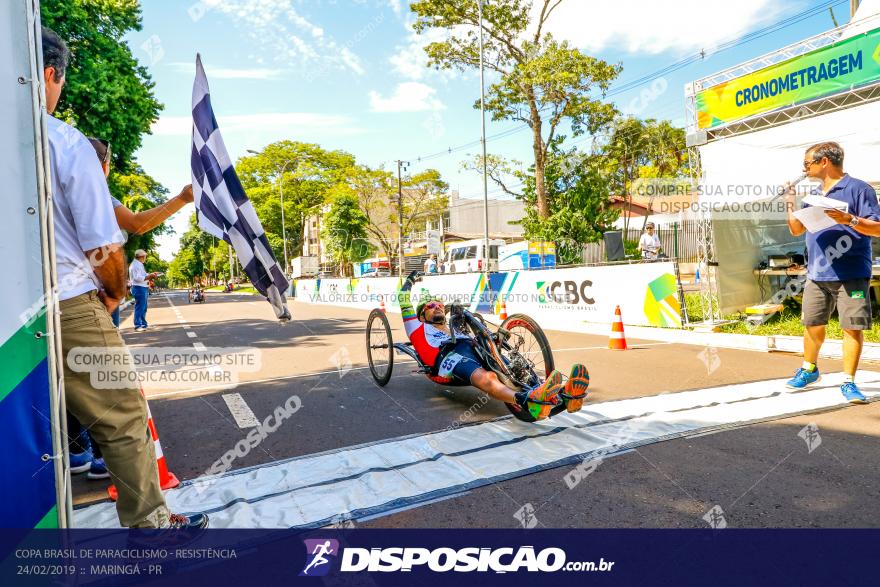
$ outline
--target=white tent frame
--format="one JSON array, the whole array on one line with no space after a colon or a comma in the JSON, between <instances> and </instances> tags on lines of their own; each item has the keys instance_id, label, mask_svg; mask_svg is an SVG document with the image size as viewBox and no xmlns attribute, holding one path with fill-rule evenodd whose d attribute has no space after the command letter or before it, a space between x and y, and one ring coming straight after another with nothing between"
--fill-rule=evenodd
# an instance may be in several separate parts
<instances>
[{"instance_id":1,"label":"white tent frame","mask_svg":"<svg viewBox=\"0 0 880 587\"><path fill-rule=\"evenodd\" d=\"M851 26L852 22L692 82L685 86L686 128L688 154L690 158L691 180L698 182L704 179L699 150L701 145L735 136L762 130L864 104L880 99L880 82L852 88L843 92L799 104L795 104L711 129L699 130L697 119L696 95L701 91L837 42L846 37L845 30ZM700 302L704 325L711 326L722 322L717 276L717 265L711 215L701 207L697 219L698 235L700 242L698 253L698 266L700 270ZM880 15L873 15L859 22L875 21L880 26ZM688 315L688 325L695 325Z\"/></svg>"}]
</instances>

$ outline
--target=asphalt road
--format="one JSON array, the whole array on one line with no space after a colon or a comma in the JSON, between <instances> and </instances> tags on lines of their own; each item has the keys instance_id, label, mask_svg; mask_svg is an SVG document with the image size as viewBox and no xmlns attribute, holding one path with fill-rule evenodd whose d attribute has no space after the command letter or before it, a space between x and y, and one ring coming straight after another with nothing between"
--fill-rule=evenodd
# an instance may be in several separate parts
<instances>
[{"instance_id":1,"label":"asphalt road","mask_svg":"<svg viewBox=\"0 0 880 587\"><path fill-rule=\"evenodd\" d=\"M415 508L357 521L359 525L380 527L520 527L514 513L526 506L544 527L707 527L704 514L719 505L729 527L880 527L880 515L870 505L880 497L880 402L816 414L794 417L703 436L659 442L604 460L590 476L571 490L562 480L570 468L557 468L497 483ZM398 357L391 382L383 389L374 384L367 367L364 339L367 311L292 302L293 322L277 324L267 302L248 295L209 293L206 304L188 305L185 295L172 292L168 297L151 297L147 332L133 333L130 310L124 316L122 332L129 345L167 347L200 344L211 347L245 346L259 349L261 368L245 375L235 388L212 385L186 391L160 391L147 394L168 463L181 480L197 477L248 432L237 423L223 396L237 392L260 422L294 394L302 400L302 408L248 455L235 461L235 469L374 441L445 429L452 425L489 420L509 413L497 402L482 403L476 389L444 388L417 374ZM563 373L572 362L585 362L592 377L590 401L595 402L787 377L800 365L800 357L632 340L628 352L608 351L606 337L548 331L557 366ZM102 499L105 483L78 478L73 479L77 503ZM810 423L818 425L822 444L811 453L798 433ZM396 341L405 339L398 316L389 313ZM839 361L822 361L823 371L840 371ZM880 370L878 365L862 364L862 369Z\"/></svg>"}]
</instances>

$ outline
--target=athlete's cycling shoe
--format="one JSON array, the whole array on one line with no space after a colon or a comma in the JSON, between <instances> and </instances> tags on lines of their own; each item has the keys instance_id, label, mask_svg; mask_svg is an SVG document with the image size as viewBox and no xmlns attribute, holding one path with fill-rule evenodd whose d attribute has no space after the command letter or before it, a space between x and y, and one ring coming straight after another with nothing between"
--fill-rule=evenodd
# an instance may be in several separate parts
<instances>
[{"instance_id":1,"label":"athlete's cycling shoe","mask_svg":"<svg viewBox=\"0 0 880 587\"><path fill-rule=\"evenodd\" d=\"M530 391L517 393L517 403L524 409L528 411L535 420L541 420L548 417L553 407L559 405L560 402L559 395L563 388L562 375L558 371L554 370L547 379L542 384Z\"/></svg>"},{"instance_id":2,"label":"athlete's cycling shoe","mask_svg":"<svg viewBox=\"0 0 880 587\"><path fill-rule=\"evenodd\" d=\"M572 365L570 376L565 385L563 391L559 394L565 404L566 409L570 414L580 410L587 395L590 382L590 378L586 366L579 364Z\"/></svg>"},{"instance_id":3,"label":"athlete's cycling shoe","mask_svg":"<svg viewBox=\"0 0 880 587\"><path fill-rule=\"evenodd\" d=\"M813 383L817 382L820 378L820 374L818 368L811 372L799 367L792 379L787 382L787 387L794 389L802 389Z\"/></svg>"},{"instance_id":4,"label":"athlete's cycling shoe","mask_svg":"<svg viewBox=\"0 0 880 587\"><path fill-rule=\"evenodd\" d=\"M842 393L849 403L856 404L864 404L868 403L866 398L860 391L854 382L845 382L841 387L841 391Z\"/></svg>"}]
</instances>

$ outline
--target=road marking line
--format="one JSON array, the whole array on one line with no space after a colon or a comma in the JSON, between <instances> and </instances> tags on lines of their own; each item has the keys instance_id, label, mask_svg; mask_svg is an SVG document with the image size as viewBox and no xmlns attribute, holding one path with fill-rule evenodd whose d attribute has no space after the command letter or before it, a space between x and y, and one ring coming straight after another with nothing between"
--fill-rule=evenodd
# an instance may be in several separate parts
<instances>
[{"instance_id":1,"label":"road marking line","mask_svg":"<svg viewBox=\"0 0 880 587\"><path fill-rule=\"evenodd\" d=\"M590 404L576 414L562 413L552 419L527 425L509 416L474 425L400 437L293 458L187 481L166 496L171 511L202 511L210 514L212 527L311 528L327 525L340 517L358 519L496 483L563 466L559 478L568 484L580 482L586 474L577 466L586 459L607 458L643 446L678 438L685 438L715 430L729 430L764 422L849 407L837 388L844 378L843 373L827 374L821 385L797 392L786 388L784 378ZM114 504L104 503L76 510L75 520L78 527L119 527ZM867 372L859 375L865 395L873 402L880 400L880 374Z\"/></svg>"},{"instance_id":2,"label":"road marking line","mask_svg":"<svg viewBox=\"0 0 880 587\"><path fill-rule=\"evenodd\" d=\"M189 331L186 332L186 333L188 337L192 338L196 338L197 336L197 334L193 332Z\"/></svg>"},{"instance_id":3,"label":"road marking line","mask_svg":"<svg viewBox=\"0 0 880 587\"><path fill-rule=\"evenodd\" d=\"M150 399L204 392L236 388L241 385L257 384L292 379L306 378L339 373L338 369L333 370L311 373L280 376L260 379L240 381L236 383L216 385L154 394L151 394L147 397ZM356 371L369 369L369 366L350 367L349 371ZM415 364L415 361L409 360L407 361L395 361L395 365ZM393 377L411 375L409 372L393 375Z\"/></svg>"},{"instance_id":4,"label":"road marking line","mask_svg":"<svg viewBox=\"0 0 880 587\"><path fill-rule=\"evenodd\" d=\"M187 324L182 324L181 326L185 329L186 329L188 330L192 328Z\"/></svg>"},{"instance_id":5,"label":"road marking line","mask_svg":"<svg viewBox=\"0 0 880 587\"><path fill-rule=\"evenodd\" d=\"M196 342L192 344L196 351L201 351L203 352L207 350L206 346L202 343L200 342Z\"/></svg>"},{"instance_id":6,"label":"road marking line","mask_svg":"<svg viewBox=\"0 0 880 587\"><path fill-rule=\"evenodd\" d=\"M258 426L259 422L251 409L238 392L221 396L229 409L239 428L252 428Z\"/></svg>"}]
</instances>

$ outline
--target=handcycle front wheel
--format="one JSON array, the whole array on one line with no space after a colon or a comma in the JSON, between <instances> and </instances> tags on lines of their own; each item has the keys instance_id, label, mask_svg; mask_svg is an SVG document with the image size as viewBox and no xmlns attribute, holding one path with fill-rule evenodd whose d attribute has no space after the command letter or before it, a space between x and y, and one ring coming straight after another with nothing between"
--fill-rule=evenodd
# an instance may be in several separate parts
<instances>
[{"instance_id":1,"label":"handcycle front wheel","mask_svg":"<svg viewBox=\"0 0 880 587\"><path fill-rule=\"evenodd\" d=\"M366 346L368 361L371 373L376 383L380 386L384 386L390 381L393 365L394 353L392 336L389 322L384 312L379 309L375 309L369 314L366 331Z\"/></svg>"},{"instance_id":2,"label":"handcycle front wheel","mask_svg":"<svg viewBox=\"0 0 880 587\"><path fill-rule=\"evenodd\" d=\"M514 344L514 350L500 350L513 368L522 369L521 363L524 359L529 364L530 378L533 385L540 384L554 370L555 366L553 355L548 339L539 325L529 316L522 314L510 315L502 324L501 328L507 330L511 333L509 342ZM529 412L511 404L505 404L515 418L525 422L535 422L534 418ZM551 415L559 410L555 408Z\"/></svg>"}]
</instances>

